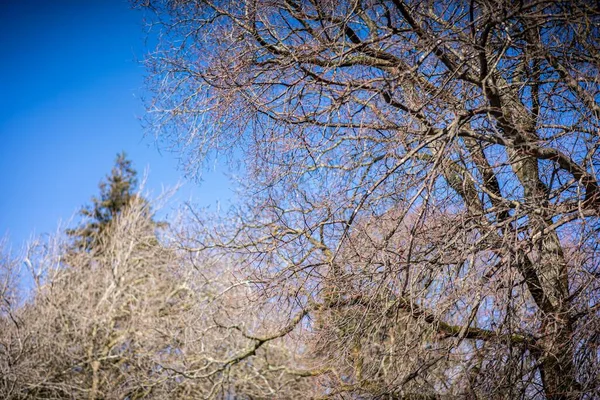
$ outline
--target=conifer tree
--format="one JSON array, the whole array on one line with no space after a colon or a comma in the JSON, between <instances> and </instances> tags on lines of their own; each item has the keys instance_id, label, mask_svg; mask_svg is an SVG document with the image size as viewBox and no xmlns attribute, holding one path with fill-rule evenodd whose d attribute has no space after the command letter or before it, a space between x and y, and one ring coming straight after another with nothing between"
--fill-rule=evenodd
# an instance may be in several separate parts
<instances>
[{"instance_id":1,"label":"conifer tree","mask_svg":"<svg viewBox=\"0 0 600 400\"><path fill-rule=\"evenodd\" d=\"M122 152L117 155L114 166L111 172L99 185L100 193L99 197L92 197L92 204L84 207L79 214L87 221L82 225L75 229L71 229L67 230L67 234L75 239L73 245L76 250L80 250L89 251L94 249L101 234L109 225L132 201L138 197L136 191L138 187L137 172L132 165L132 161L128 159L125 152Z\"/></svg>"}]
</instances>

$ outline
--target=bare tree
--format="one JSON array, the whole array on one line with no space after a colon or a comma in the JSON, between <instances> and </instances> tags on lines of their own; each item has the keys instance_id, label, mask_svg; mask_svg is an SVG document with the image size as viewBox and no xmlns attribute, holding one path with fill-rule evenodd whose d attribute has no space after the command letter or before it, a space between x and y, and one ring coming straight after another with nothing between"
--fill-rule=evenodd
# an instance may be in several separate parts
<instances>
[{"instance_id":1,"label":"bare tree","mask_svg":"<svg viewBox=\"0 0 600 400\"><path fill-rule=\"evenodd\" d=\"M7 399L55 399L76 398L103 399L178 398L298 398L310 388L309 383L288 372L293 347L282 340L273 340L257 345L255 325L258 319L277 330L275 315L267 317L246 307L249 297L255 297L247 283L237 281L225 261L217 263L182 250L180 244L156 233L156 223L152 220L148 202L140 198L125 209L93 240L99 251L74 253L68 242L56 239L31 246L27 260L38 273L38 283L29 301L23 306L15 305L0 314L0 397ZM236 362L251 353L255 356L253 360L242 363Z\"/></svg>"},{"instance_id":2,"label":"bare tree","mask_svg":"<svg viewBox=\"0 0 600 400\"><path fill-rule=\"evenodd\" d=\"M20 271L18 259L12 254L8 245L8 239L3 237L0 241L0 316L6 317L11 315L11 314L18 305L20 301L20 294L18 288L18 282L20 278Z\"/></svg>"},{"instance_id":3,"label":"bare tree","mask_svg":"<svg viewBox=\"0 0 600 400\"><path fill-rule=\"evenodd\" d=\"M194 249L234 254L246 275L289 312L291 323L304 330L314 360L327 360L327 365L310 370L321 379L321 395L332 396L347 392L360 396L460 395L473 397L569 399L600 396L598 338L598 238L600 203L597 175L599 138L600 12L596 3L581 1L491 1L313 0L177 1L143 1L157 13L159 47L148 60L155 97L149 105L151 123L162 137L188 154L190 168L197 169L208 155L228 153L245 161L246 202L225 225L198 233Z\"/></svg>"}]
</instances>

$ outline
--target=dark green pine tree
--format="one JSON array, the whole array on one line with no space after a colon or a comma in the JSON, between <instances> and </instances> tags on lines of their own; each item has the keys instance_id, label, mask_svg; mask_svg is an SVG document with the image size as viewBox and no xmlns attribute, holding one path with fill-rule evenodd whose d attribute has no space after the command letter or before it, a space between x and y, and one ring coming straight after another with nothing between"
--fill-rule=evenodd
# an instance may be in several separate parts
<instances>
[{"instance_id":1,"label":"dark green pine tree","mask_svg":"<svg viewBox=\"0 0 600 400\"><path fill-rule=\"evenodd\" d=\"M99 197L92 197L92 204L83 208L79 213L86 220L80 227L67 230L67 234L74 238L73 245L74 250L78 250L89 251L93 250L102 233L109 225L131 202L137 196L136 192L138 183L137 176L137 172L132 166L132 162L127 157L125 152L121 152L116 158L115 165L110 173L99 185L100 193Z\"/></svg>"}]
</instances>

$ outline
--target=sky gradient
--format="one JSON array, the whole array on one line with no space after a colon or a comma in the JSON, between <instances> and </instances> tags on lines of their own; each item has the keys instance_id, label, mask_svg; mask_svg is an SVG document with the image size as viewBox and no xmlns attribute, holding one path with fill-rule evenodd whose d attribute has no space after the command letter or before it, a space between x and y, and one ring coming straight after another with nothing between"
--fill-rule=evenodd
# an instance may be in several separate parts
<instances>
[{"instance_id":1,"label":"sky gradient","mask_svg":"<svg viewBox=\"0 0 600 400\"><path fill-rule=\"evenodd\" d=\"M144 136L140 120L143 116L144 67L139 63L145 55L143 13L132 9L126 0L59 0L55 1L17 0L0 0L0 47L3 53L0 63L0 174L2 181L2 194L0 198L0 236L8 234L14 249L20 248L31 235L54 232L60 219L67 222L98 190L98 183L110 171L117 153L125 150L141 175L146 168L149 172L146 188L155 195L164 187L173 186L179 182L186 183L175 200L192 199L202 206L230 203L232 197L222 166L206 173L202 185L185 181L175 156L166 151L159 152L153 138Z\"/></svg>"}]
</instances>

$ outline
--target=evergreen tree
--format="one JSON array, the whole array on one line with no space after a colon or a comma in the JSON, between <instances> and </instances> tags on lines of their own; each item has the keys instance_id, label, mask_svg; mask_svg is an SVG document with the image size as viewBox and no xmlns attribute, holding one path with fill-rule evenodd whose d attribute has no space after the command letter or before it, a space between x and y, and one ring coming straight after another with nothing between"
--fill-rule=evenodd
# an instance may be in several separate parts
<instances>
[{"instance_id":1,"label":"evergreen tree","mask_svg":"<svg viewBox=\"0 0 600 400\"><path fill-rule=\"evenodd\" d=\"M92 197L92 204L85 207L80 211L80 215L87 221L78 228L67 230L67 234L74 238L74 249L88 251L93 250L102 233L119 214L138 196L136 192L138 186L137 172L132 166L132 161L128 159L125 152L122 152L116 156L115 165L110 173L99 185L100 193L99 197Z\"/></svg>"}]
</instances>

